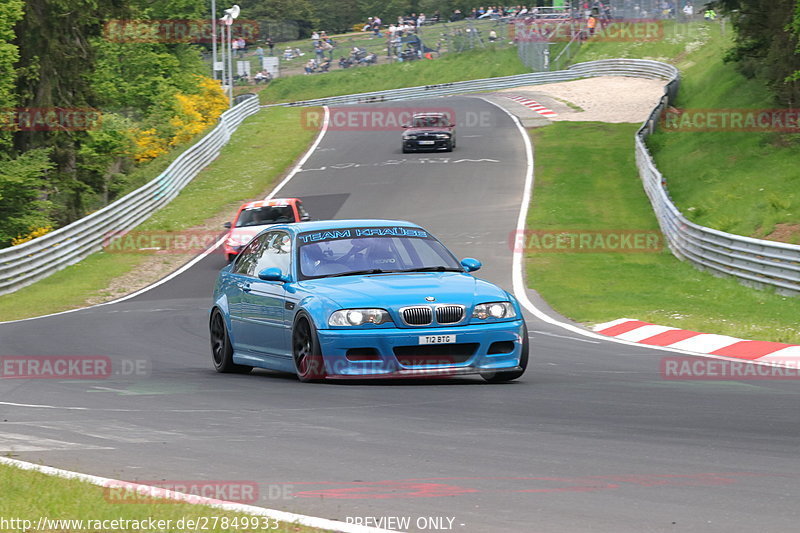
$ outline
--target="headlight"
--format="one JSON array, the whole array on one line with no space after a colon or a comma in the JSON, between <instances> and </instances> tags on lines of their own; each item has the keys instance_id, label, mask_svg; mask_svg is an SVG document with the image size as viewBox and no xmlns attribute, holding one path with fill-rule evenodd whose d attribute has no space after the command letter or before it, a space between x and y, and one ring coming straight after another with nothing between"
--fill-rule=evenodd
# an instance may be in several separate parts
<instances>
[{"instance_id":1,"label":"headlight","mask_svg":"<svg viewBox=\"0 0 800 533\"><path fill-rule=\"evenodd\" d=\"M488 303L476 305L473 312L473 318L484 319L492 318L497 319L508 318L512 318L517 315L513 306L510 302L494 302L492 303Z\"/></svg>"},{"instance_id":2,"label":"headlight","mask_svg":"<svg viewBox=\"0 0 800 533\"><path fill-rule=\"evenodd\" d=\"M443 134L436 134L436 138L443 139L447 139L451 137L449 136L451 135L442 133Z\"/></svg>"},{"instance_id":3,"label":"headlight","mask_svg":"<svg viewBox=\"0 0 800 533\"><path fill-rule=\"evenodd\" d=\"M403 135L404 139L409 140L416 140L417 138L417 136L415 135Z\"/></svg>"},{"instance_id":4,"label":"headlight","mask_svg":"<svg viewBox=\"0 0 800 533\"><path fill-rule=\"evenodd\" d=\"M385 309L344 309L333 312L328 321L329 326L359 326L365 324L381 324L392 321L389 314Z\"/></svg>"}]
</instances>

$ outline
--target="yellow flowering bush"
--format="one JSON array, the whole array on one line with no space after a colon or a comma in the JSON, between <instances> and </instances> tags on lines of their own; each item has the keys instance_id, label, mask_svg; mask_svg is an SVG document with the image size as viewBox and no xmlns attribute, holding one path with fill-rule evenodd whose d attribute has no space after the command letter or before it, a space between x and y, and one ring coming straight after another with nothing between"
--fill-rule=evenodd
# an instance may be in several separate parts
<instances>
[{"instance_id":1,"label":"yellow flowering bush","mask_svg":"<svg viewBox=\"0 0 800 533\"><path fill-rule=\"evenodd\" d=\"M174 100L168 108L168 113L165 120L157 120L162 124L168 124L168 128L154 128L137 132L136 150L133 158L138 162L147 161L167 152L169 147L181 144L189 141L208 127L214 124L218 118L228 108L228 101L219 82L210 78L198 75L197 93L184 93L178 92L173 95Z\"/></svg>"},{"instance_id":2,"label":"yellow flowering bush","mask_svg":"<svg viewBox=\"0 0 800 533\"><path fill-rule=\"evenodd\" d=\"M12 239L11 244L13 246L19 245L44 235L50 232L53 228L49 225L44 227L32 228L30 229L29 233L22 235L16 236L18 237Z\"/></svg>"},{"instance_id":3,"label":"yellow flowering bush","mask_svg":"<svg viewBox=\"0 0 800 533\"><path fill-rule=\"evenodd\" d=\"M144 130L135 130L135 135L133 159L138 163L145 162L155 158L163 154L167 153L167 141L159 136L154 128Z\"/></svg>"}]
</instances>

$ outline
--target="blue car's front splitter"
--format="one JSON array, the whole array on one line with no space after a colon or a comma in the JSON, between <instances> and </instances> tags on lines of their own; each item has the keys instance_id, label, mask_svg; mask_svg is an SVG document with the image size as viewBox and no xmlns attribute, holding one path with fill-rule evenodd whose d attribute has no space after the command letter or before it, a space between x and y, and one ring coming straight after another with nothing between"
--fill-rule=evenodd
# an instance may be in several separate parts
<instances>
[{"instance_id":1,"label":"blue car's front splitter","mask_svg":"<svg viewBox=\"0 0 800 533\"><path fill-rule=\"evenodd\" d=\"M481 324L456 327L416 328L378 328L317 330L328 378L448 377L457 375L480 374L496 371L512 371L519 368L524 329L522 320ZM423 344L426 341L443 341L444 343Z\"/></svg>"}]
</instances>

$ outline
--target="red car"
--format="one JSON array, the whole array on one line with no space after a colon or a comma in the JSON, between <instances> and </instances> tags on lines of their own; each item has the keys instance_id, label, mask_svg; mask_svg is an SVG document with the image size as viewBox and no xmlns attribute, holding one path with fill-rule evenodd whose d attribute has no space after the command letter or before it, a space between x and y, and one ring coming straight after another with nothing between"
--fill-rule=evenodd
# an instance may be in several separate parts
<instances>
[{"instance_id":1,"label":"red car","mask_svg":"<svg viewBox=\"0 0 800 533\"><path fill-rule=\"evenodd\" d=\"M224 227L230 229L223 243L223 250L228 262L232 261L243 247L256 235L268 226L273 224L298 222L312 220L298 198L278 198L276 199L247 202L240 207L232 222L225 222Z\"/></svg>"}]
</instances>

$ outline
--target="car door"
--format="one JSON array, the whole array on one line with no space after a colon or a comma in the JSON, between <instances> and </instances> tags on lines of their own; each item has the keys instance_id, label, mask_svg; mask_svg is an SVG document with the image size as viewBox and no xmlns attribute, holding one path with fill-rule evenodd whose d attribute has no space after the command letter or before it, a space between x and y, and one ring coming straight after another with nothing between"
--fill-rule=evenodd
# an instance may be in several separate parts
<instances>
[{"instance_id":1,"label":"car door","mask_svg":"<svg viewBox=\"0 0 800 533\"><path fill-rule=\"evenodd\" d=\"M287 244L291 242L288 232L278 230L264 232L249 243L232 269L234 298L229 296L229 304L233 337L237 351L249 352L250 356L260 359L264 357L288 357L287 334L284 322L286 299L284 284L278 281L265 281L258 278L258 273L267 268L276 267L285 272L289 271L290 265L291 249Z\"/></svg>"}]
</instances>

